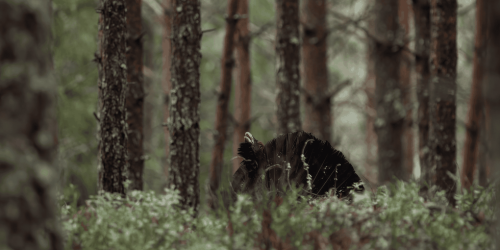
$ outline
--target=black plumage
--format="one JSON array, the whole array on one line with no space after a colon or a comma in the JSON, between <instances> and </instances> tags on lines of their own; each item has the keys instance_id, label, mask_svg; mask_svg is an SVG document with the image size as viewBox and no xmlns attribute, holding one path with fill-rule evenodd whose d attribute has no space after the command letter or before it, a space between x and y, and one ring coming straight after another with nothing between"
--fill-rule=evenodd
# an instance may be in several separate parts
<instances>
[{"instance_id":1,"label":"black plumage","mask_svg":"<svg viewBox=\"0 0 500 250\"><path fill-rule=\"evenodd\" d=\"M241 143L238 153L243 159L238 170L234 173L231 184L235 193L245 193L254 194L261 186L270 191L273 186L281 193L285 193L292 184L296 187L303 186L302 193L313 197L324 196L330 189L335 188L336 195L340 198L347 197L352 189L359 191L364 190L361 180L350 163L346 159L342 153L331 146L329 142L320 140L310 134L301 131L282 135L264 144L255 139L248 131L245 135L245 142Z\"/></svg>"}]
</instances>

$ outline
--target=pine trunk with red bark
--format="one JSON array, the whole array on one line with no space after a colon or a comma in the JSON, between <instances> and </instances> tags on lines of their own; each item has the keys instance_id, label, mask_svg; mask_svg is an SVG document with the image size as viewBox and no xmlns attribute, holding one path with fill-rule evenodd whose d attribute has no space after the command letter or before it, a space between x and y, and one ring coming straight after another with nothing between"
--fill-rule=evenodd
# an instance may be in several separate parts
<instances>
[{"instance_id":1,"label":"pine trunk with red bark","mask_svg":"<svg viewBox=\"0 0 500 250\"><path fill-rule=\"evenodd\" d=\"M235 74L235 96L234 100L235 106L234 110L235 126L233 134L233 154L235 157L238 153L238 148L243 141L245 132L250 131L251 99L251 82L250 59L249 47L250 39L248 27L249 23L248 0L239 0L238 9L238 15L244 17L238 21L235 34L235 53L236 57ZM233 165L232 174L239 168L239 166L241 159L232 160Z\"/></svg>"},{"instance_id":2,"label":"pine trunk with red bark","mask_svg":"<svg viewBox=\"0 0 500 250\"><path fill-rule=\"evenodd\" d=\"M213 148L210 166L210 177L209 182L210 194L215 194L219 187L222 173L224 148L227 136L228 112L228 107L230 98L232 81L232 73L235 62L233 55L234 45L234 39L237 23L239 19L236 15L238 7L238 0L228 0L226 23L226 31L224 39L223 55L221 61L221 81L219 86L220 90L218 94L218 98L216 110L215 127L216 133L215 138L215 144ZM210 200L209 202L211 207L215 206Z\"/></svg>"},{"instance_id":3,"label":"pine trunk with red bark","mask_svg":"<svg viewBox=\"0 0 500 250\"><path fill-rule=\"evenodd\" d=\"M143 65L142 30L141 6L142 0L126 0L126 16L128 33L126 42L127 46L126 52L127 72L127 90L125 102L127 115L126 116L128 128L128 141L127 145L128 157L128 178L131 182L128 190L142 190L143 188L144 151L143 144L143 111L145 92L144 94Z\"/></svg>"},{"instance_id":4,"label":"pine trunk with red bark","mask_svg":"<svg viewBox=\"0 0 500 250\"><path fill-rule=\"evenodd\" d=\"M333 97L327 96L329 85L328 79L327 56L327 37L326 14L327 8L325 0L312 0L303 2L303 33L302 56L303 73L305 94L304 99L305 106L304 131L312 133L320 139L332 142L332 112L331 105Z\"/></svg>"},{"instance_id":5,"label":"pine trunk with red bark","mask_svg":"<svg viewBox=\"0 0 500 250\"><path fill-rule=\"evenodd\" d=\"M457 54L456 38L457 32L456 26L457 14L457 0L431 0L431 18L432 22L431 51L431 71L430 94L431 111L430 112L430 129L431 157L434 173L431 173L431 183L436 185L441 189L446 191L446 197L453 207L455 203L454 195L456 190L456 184L453 177L456 173L456 93L457 89L456 78Z\"/></svg>"},{"instance_id":6,"label":"pine trunk with red bark","mask_svg":"<svg viewBox=\"0 0 500 250\"><path fill-rule=\"evenodd\" d=\"M485 131L480 131L482 119L483 106L482 89L484 66L484 60L486 44L486 27L487 23L485 1L483 0L476 0L476 12L475 45L473 67L473 79L471 90L471 94L469 102L469 108L466 126L466 136L463 151L463 165L461 171L461 177L462 187L469 189L472 186L475 176L479 145L480 133Z\"/></svg>"},{"instance_id":7,"label":"pine trunk with red bark","mask_svg":"<svg viewBox=\"0 0 500 250\"><path fill-rule=\"evenodd\" d=\"M400 77L399 81L400 81L402 93L402 99L406 114L403 130L404 167L408 173L408 176L412 176L413 172L414 145L413 128L413 110L412 91L413 89L411 81L412 56L409 50L410 23L409 21L412 14L411 7L409 0L399 0L399 18L400 24L404 31L404 49L401 54Z\"/></svg>"},{"instance_id":8,"label":"pine trunk with red bark","mask_svg":"<svg viewBox=\"0 0 500 250\"><path fill-rule=\"evenodd\" d=\"M429 137L430 113L429 95L430 73L429 61L430 55L431 28L430 9L430 0L413 0L413 7L415 27L415 67L417 83L416 81L418 108L418 151L421 173L421 181L429 183L430 164L429 156L430 152Z\"/></svg>"}]
</instances>

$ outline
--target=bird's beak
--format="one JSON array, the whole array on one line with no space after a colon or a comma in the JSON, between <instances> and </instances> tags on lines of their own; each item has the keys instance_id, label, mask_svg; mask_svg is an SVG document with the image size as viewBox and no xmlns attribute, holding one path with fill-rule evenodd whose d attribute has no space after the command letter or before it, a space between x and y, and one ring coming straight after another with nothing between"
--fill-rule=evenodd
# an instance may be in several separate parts
<instances>
[{"instance_id":1,"label":"bird's beak","mask_svg":"<svg viewBox=\"0 0 500 250\"><path fill-rule=\"evenodd\" d=\"M254 139L250 132L246 132L244 138L245 142L249 142L253 144L254 144Z\"/></svg>"}]
</instances>

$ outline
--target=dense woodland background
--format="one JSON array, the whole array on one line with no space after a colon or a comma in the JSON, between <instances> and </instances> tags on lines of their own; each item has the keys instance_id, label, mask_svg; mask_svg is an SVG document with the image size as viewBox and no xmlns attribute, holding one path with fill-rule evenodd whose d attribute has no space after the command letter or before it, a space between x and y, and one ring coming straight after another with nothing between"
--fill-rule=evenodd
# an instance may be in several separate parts
<instances>
[{"instance_id":1,"label":"dense woodland background","mask_svg":"<svg viewBox=\"0 0 500 250\"><path fill-rule=\"evenodd\" d=\"M61 249L56 223L52 225L54 194L59 194L59 204L71 204L75 207L91 207L90 202L101 191L120 193L126 198L130 189L169 195L168 186L176 183L182 208L195 208L194 216L215 209L218 189L226 186L241 160L235 152L246 130L263 143L281 134L302 129L328 141L345 155L365 184L367 192L375 194L378 187L392 182L393 176L410 183L399 188L432 200L433 195L425 194L424 181L445 189L444 198L454 209L440 208L447 213L464 212L459 216L472 216L476 227L490 221L492 212L463 210L472 184L484 186L480 190L491 188L496 160L491 151L495 146L498 98L494 81L499 69L493 55L484 53L486 47L495 54L497 36L490 31L499 22L493 17L497 7L491 1L453 0L380 0L374 1L352 0L310 1L236 0L173 1L167 0L56 0L13 4L8 0L0 0L0 35L6 38L0 46L1 63L0 116L7 120L0 135L8 143L2 143L0 170L5 172L2 198L9 202L0 220L13 224L12 208L23 207L24 199L42 201L41 209L32 223L48 233L51 249ZM426 92L419 89L419 81L428 81L431 100L427 111L422 109L428 101ZM429 112L430 138L423 134L422 112ZM430 20L414 18L423 11L433 16L431 29L422 29ZM264 209L262 235L277 233L264 227L266 218L275 218ZM11 226L31 238L31 230ZM485 77L484 102L481 93L482 72ZM15 238L9 241L10 247L23 246ZM27 206L25 213L35 212L37 206ZM233 235L233 225L229 217L229 235ZM482 194L473 199L472 206L479 202ZM427 35L429 41L415 39ZM279 248L292 243L282 241ZM18 188L27 182L26 190ZM430 141L424 146L422 137ZM490 158L487 145L490 139Z\"/></svg>"}]
</instances>

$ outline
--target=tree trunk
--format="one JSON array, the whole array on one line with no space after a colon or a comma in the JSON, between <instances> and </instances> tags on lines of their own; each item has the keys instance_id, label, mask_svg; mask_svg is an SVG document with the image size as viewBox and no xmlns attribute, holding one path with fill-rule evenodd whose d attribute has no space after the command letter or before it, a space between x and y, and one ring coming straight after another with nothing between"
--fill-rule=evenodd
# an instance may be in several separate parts
<instances>
[{"instance_id":1,"label":"tree trunk","mask_svg":"<svg viewBox=\"0 0 500 250\"><path fill-rule=\"evenodd\" d=\"M471 89L471 94L469 104L469 109L466 126L466 135L463 154L464 160L461 172L461 177L462 187L469 189L473 183L476 169L476 165L478 153L481 122L482 120L483 101L482 96L482 86L484 66L484 52L486 45L486 38L485 34L487 21L485 4L484 0L476 0L476 23L475 46L474 56L473 77L473 81Z\"/></svg>"},{"instance_id":2,"label":"tree trunk","mask_svg":"<svg viewBox=\"0 0 500 250\"><path fill-rule=\"evenodd\" d=\"M155 76L154 72L156 71L154 64L155 54L154 27L151 22L151 19L147 18L143 18L144 41L143 45L144 51L144 65L143 69L144 81L144 92L145 90L144 104L143 135L144 155L151 155L153 151L153 120L156 113L156 95Z\"/></svg>"},{"instance_id":3,"label":"tree trunk","mask_svg":"<svg viewBox=\"0 0 500 250\"><path fill-rule=\"evenodd\" d=\"M497 180L500 175L499 168L500 164L500 138L500 59L498 56L500 53L500 35L498 31L500 30L500 2L496 1L488 1L487 16L488 20L487 35L486 60L484 65L485 71L483 87L483 93L486 109L486 128L488 148L488 160L492 167L492 180ZM492 200L496 200L496 216L500 219L500 184L496 183L496 197ZM500 237L496 237L496 247L500 246ZM500 220L497 220L496 225L497 229L500 228Z\"/></svg>"},{"instance_id":4,"label":"tree trunk","mask_svg":"<svg viewBox=\"0 0 500 250\"><path fill-rule=\"evenodd\" d=\"M58 175L56 158L57 140L56 95L57 87L52 67L50 38L51 12L51 0L31 1L18 1L0 0L0 70L0 142L0 217L1 247L7 249L63 249L63 238L59 229L58 210L56 206L56 179Z\"/></svg>"},{"instance_id":5,"label":"tree trunk","mask_svg":"<svg viewBox=\"0 0 500 250\"><path fill-rule=\"evenodd\" d=\"M162 47L163 51L162 53L163 63L162 74L163 72L162 81L162 85L164 97L164 116L163 126L165 142L165 152L168 159L167 160L164 167L164 174L166 179L169 180L169 166L171 165L169 156L170 152L170 134L168 126L165 126L168 124L169 112L170 94L172 87L171 79L172 77L171 72L171 68L172 50L173 52L171 37L172 39L172 19L174 14L172 6L174 0L163 0L164 15L163 22L163 30Z\"/></svg>"},{"instance_id":6,"label":"tree trunk","mask_svg":"<svg viewBox=\"0 0 500 250\"><path fill-rule=\"evenodd\" d=\"M480 126L479 141L478 158L477 162L479 170L478 179L479 177L479 185L484 187L488 184L488 180L490 176L490 167L488 157L488 151L486 129L486 114L485 110L484 99L483 100L483 108L481 111L481 117ZM484 89L484 77L481 85ZM485 60L485 57L482 58Z\"/></svg>"},{"instance_id":7,"label":"tree trunk","mask_svg":"<svg viewBox=\"0 0 500 250\"><path fill-rule=\"evenodd\" d=\"M232 76L232 72L234 65L233 51L234 49L234 36L238 19L235 15L238 7L238 0L228 0L226 23L226 33L224 39L223 55L221 61L221 81L219 86L220 88L216 110L215 128L217 132L215 136L215 144L213 149L210 167L210 194L216 194L216 190L219 188L223 164L223 156L226 139L228 115L228 106L231 92ZM215 204L208 204L212 207Z\"/></svg>"},{"instance_id":8,"label":"tree trunk","mask_svg":"<svg viewBox=\"0 0 500 250\"><path fill-rule=\"evenodd\" d=\"M415 28L415 60L416 64L415 66L417 82L417 100L419 105L418 108L418 150L421 173L421 180L428 183L430 182L430 164L429 155L430 151L429 138L430 112L429 101L430 67L429 68L431 29L430 8L430 4L429 0L413 0L413 5Z\"/></svg>"},{"instance_id":9,"label":"tree trunk","mask_svg":"<svg viewBox=\"0 0 500 250\"><path fill-rule=\"evenodd\" d=\"M238 155L239 144L243 142L245 132L250 131L251 99L251 79L249 45L250 39L248 26L249 22L248 4L248 0L239 0L238 9L238 15L247 17L238 21L235 36L236 68L235 98L234 102L235 102L234 116L236 123L233 135L233 154L234 156ZM232 172L234 173L239 167L241 159L232 160L233 166Z\"/></svg>"},{"instance_id":10,"label":"tree trunk","mask_svg":"<svg viewBox=\"0 0 500 250\"><path fill-rule=\"evenodd\" d=\"M456 175L456 93L457 89L456 80L457 47L456 46L456 30L457 4L456 0L431 0L432 35L431 39L431 69L430 96L431 110L430 114L431 120L430 129L431 157L435 173L431 180L431 182L446 191L446 196L451 205L455 205L454 195L456 190L456 184L451 175Z\"/></svg>"},{"instance_id":11,"label":"tree trunk","mask_svg":"<svg viewBox=\"0 0 500 250\"><path fill-rule=\"evenodd\" d=\"M380 186L392 181L393 177L403 180L407 180L408 176L407 172L404 168L402 142L404 124L404 120L406 112L402 103L401 95L402 95L399 81L402 44L396 42L401 39L399 31L398 12L399 0L377 0L375 8L377 15L375 23L375 50L374 54L375 58L376 97L377 119L375 123L378 143L378 182Z\"/></svg>"},{"instance_id":12,"label":"tree trunk","mask_svg":"<svg viewBox=\"0 0 500 250\"><path fill-rule=\"evenodd\" d=\"M327 7L325 0L307 0L303 5L303 31L302 60L304 79L305 99L304 97L305 107L304 131L312 133L320 139L332 142L332 112L331 107L332 97L327 96L328 88L327 47L326 43L327 39L326 14Z\"/></svg>"},{"instance_id":13,"label":"tree trunk","mask_svg":"<svg viewBox=\"0 0 500 250\"><path fill-rule=\"evenodd\" d=\"M128 175L130 182L129 190L143 190L143 172L144 166L143 129L143 114L144 96L143 65L142 30L141 7L141 0L126 0L126 5L127 9L126 13L127 27L128 34L127 39L126 59L127 63L127 92L125 101L126 105L128 130L128 141L127 146L129 171Z\"/></svg>"},{"instance_id":14,"label":"tree trunk","mask_svg":"<svg viewBox=\"0 0 500 250\"><path fill-rule=\"evenodd\" d=\"M101 185L103 191L125 194L124 182L126 178L127 164L127 131L125 123L126 115L125 109L126 83L126 45L125 34L127 33L126 18L126 8L124 0L101 0L103 8L100 12L103 16L104 25L102 50L103 76L101 87L102 108L100 112L100 121L101 155L99 161L102 168L99 178Z\"/></svg>"},{"instance_id":15,"label":"tree trunk","mask_svg":"<svg viewBox=\"0 0 500 250\"><path fill-rule=\"evenodd\" d=\"M404 168L406 169L408 176L412 176L413 172L414 145L413 132L413 112L412 89L411 80L412 56L409 50L409 41L410 29L409 22L411 14L411 7L410 0L399 0L399 20L404 32L404 49L401 54L400 76L399 80L401 85L403 105L406 111L406 115L403 130L403 146Z\"/></svg>"},{"instance_id":16,"label":"tree trunk","mask_svg":"<svg viewBox=\"0 0 500 250\"><path fill-rule=\"evenodd\" d=\"M365 136L366 150L365 171L364 175L372 185L377 185L377 175L376 171L377 161L377 135L375 131L376 106L375 103L375 68L374 47L375 43L370 38L367 42L367 74L364 89L367 99L365 107L366 111L366 129ZM369 24L369 30L373 33L374 27L373 18L370 18Z\"/></svg>"},{"instance_id":17,"label":"tree trunk","mask_svg":"<svg viewBox=\"0 0 500 250\"><path fill-rule=\"evenodd\" d=\"M172 56L171 63L172 85L168 125L171 139L170 146L170 155L169 184L174 185L176 189L180 191L180 204L183 209L193 208L194 212L193 216L197 216L199 205L199 185L198 178L200 163L199 159L200 119L199 113L200 95L199 68L201 60L200 46L202 33L201 29L200 0L191 0L181 2L173 1L172 22Z\"/></svg>"},{"instance_id":18,"label":"tree trunk","mask_svg":"<svg viewBox=\"0 0 500 250\"><path fill-rule=\"evenodd\" d=\"M299 22L299 0L277 0L276 5L276 39L275 43L276 59L276 85L277 89L276 102L277 134L284 134L297 131L301 129L300 112L300 71L299 67L300 59L299 43L300 45Z\"/></svg>"}]
</instances>

